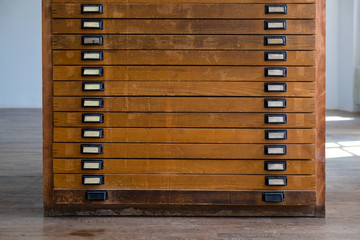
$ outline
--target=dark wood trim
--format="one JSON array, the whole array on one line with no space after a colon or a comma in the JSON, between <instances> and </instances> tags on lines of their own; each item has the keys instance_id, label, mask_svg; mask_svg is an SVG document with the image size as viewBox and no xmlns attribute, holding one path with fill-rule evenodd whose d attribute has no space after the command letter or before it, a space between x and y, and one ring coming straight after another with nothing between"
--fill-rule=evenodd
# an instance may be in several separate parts
<instances>
[{"instance_id":1,"label":"dark wood trim","mask_svg":"<svg viewBox=\"0 0 360 240\"><path fill-rule=\"evenodd\" d=\"M314 217L315 213L315 206L266 206L206 206L185 206L163 205L141 205L137 206L131 205L126 206L118 205L107 205L109 206L99 205L88 206L80 205L58 205L46 214L49 216L146 216L159 217L163 216L170 217L168 216L203 217L209 216L216 217L268 217L272 216L283 217Z\"/></svg>"},{"instance_id":2,"label":"dark wood trim","mask_svg":"<svg viewBox=\"0 0 360 240\"><path fill-rule=\"evenodd\" d=\"M317 54L316 63L317 67L316 88L316 118L317 123L316 132L316 157L315 168L317 178L316 183L317 200L316 203L316 217L325 217L325 133L326 129L325 122L325 91L326 65L325 61L326 47L326 0L318 0L317 3L316 34L316 50Z\"/></svg>"},{"instance_id":3,"label":"dark wood trim","mask_svg":"<svg viewBox=\"0 0 360 240\"><path fill-rule=\"evenodd\" d=\"M262 200L262 192L274 192L272 191L220 191L204 190L200 191L172 190L107 190L109 198L108 200L101 202L101 205L110 205L114 204L123 205L203 205L221 205L225 206L230 205L265 205L269 206L286 205L314 205L316 200L315 195L315 191L280 191L284 193L284 202L278 203L267 203ZM54 190L54 199L56 204L63 205L69 205L86 204L87 206L94 205L98 205L98 202L90 201L85 200L86 190Z\"/></svg>"},{"instance_id":4,"label":"dark wood trim","mask_svg":"<svg viewBox=\"0 0 360 240\"><path fill-rule=\"evenodd\" d=\"M52 59L51 36L51 0L43 0L42 3L42 47L43 75L43 144L43 178L44 210L47 211L51 209L54 205L54 202L52 192L53 188L52 157L53 121L52 94L53 90L52 81Z\"/></svg>"}]
</instances>

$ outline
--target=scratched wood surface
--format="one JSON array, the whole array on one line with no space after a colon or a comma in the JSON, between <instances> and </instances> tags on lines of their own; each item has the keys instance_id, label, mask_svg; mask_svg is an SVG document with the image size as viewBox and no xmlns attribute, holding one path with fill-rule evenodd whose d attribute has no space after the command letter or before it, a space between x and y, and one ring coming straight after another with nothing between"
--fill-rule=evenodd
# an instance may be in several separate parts
<instances>
[{"instance_id":1,"label":"scratched wood surface","mask_svg":"<svg viewBox=\"0 0 360 240\"><path fill-rule=\"evenodd\" d=\"M127 96L238 96L252 96L256 97L263 96L275 97L273 96L290 97L315 97L315 84L313 83L291 82L286 84L286 92L265 92L264 82L251 83L247 82L240 82L236 83L232 82L223 82L219 83L209 82L172 82L168 81L164 82L156 81L136 81L130 82L118 81L104 82L104 91L83 91L83 87L82 82L76 81L71 82L59 81L54 81L54 96Z\"/></svg>"},{"instance_id":2,"label":"scratched wood surface","mask_svg":"<svg viewBox=\"0 0 360 240\"><path fill-rule=\"evenodd\" d=\"M54 159L54 173L76 173L99 174L103 173L112 174L192 174L246 174L281 175L314 175L314 162L311 160L292 160L286 162L286 171L268 171L264 169L264 165L267 160L195 160L161 159L104 159L104 169L100 170L82 170L81 159ZM272 162L277 162L276 160Z\"/></svg>"},{"instance_id":3,"label":"scratched wood surface","mask_svg":"<svg viewBox=\"0 0 360 240\"><path fill-rule=\"evenodd\" d=\"M315 34L315 20L286 20L287 27L286 30L280 29L264 29L264 20L208 20L210 19L203 20L167 19L163 20L159 19L151 19L147 20L141 19L107 19L103 20L104 25L104 29L81 29L81 19L52 19L52 28L53 34L92 34L96 33L111 34L190 34L308 34L312 35Z\"/></svg>"},{"instance_id":4,"label":"scratched wood surface","mask_svg":"<svg viewBox=\"0 0 360 240\"><path fill-rule=\"evenodd\" d=\"M287 8L287 14L265 14L265 4L173 4L169 5L149 3L136 4L130 3L103 3L103 14L98 14L94 13L90 14L81 14L81 4L77 3L54 3L52 6L52 18L118 18L122 19L131 18L163 18L168 19L175 18L202 18L209 19L213 18L218 19L222 19L226 18L233 19L257 19L268 18L305 19L310 19L315 18L315 13L316 9L315 4L289 4Z\"/></svg>"},{"instance_id":5,"label":"scratched wood surface","mask_svg":"<svg viewBox=\"0 0 360 240\"><path fill-rule=\"evenodd\" d=\"M163 189L174 190L180 189L203 190L207 189L218 190L235 190L239 189L248 190L314 190L315 186L315 176L295 176L293 175L287 176L288 182L287 186L265 186L265 176L261 175L178 175L173 175L157 174L153 175L141 174L143 175L135 174L108 174L104 176L105 181L103 185L82 185L82 174L54 174L54 188L67 189L128 189Z\"/></svg>"},{"instance_id":6,"label":"scratched wood surface","mask_svg":"<svg viewBox=\"0 0 360 240\"><path fill-rule=\"evenodd\" d=\"M179 127L183 128L187 127L192 128L253 128L280 129L303 128L315 128L315 115L311 113L286 113L287 122L283 124L269 124L265 122L265 113L130 113L108 112L104 113L104 123L82 123L82 112L54 112L54 127L114 127L137 128L141 127L152 128L174 128Z\"/></svg>"},{"instance_id":7,"label":"scratched wood surface","mask_svg":"<svg viewBox=\"0 0 360 240\"><path fill-rule=\"evenodd\" d=\"M286 45L264 45L264 38L271 35L106 35L98 34L103 37L103 45L82 45L82 37L87 35L54 35L52 38L52 47L57 50L66 49L119 49L150 50L155 49L178 50L182 49L190 50L194 49L213 50L293 50L315 50L315 36L311 35L279 35L285 37L286 37Z\"/></svg>"},{"instance_id":8,"label":"scratched wood surface","mask_svg":"<svg viewBox=\"0 0 360 240\"><path fill-rule=\"evenodd\" d=\"M90 112L95 111L99 112L110 111L133 112L267 112L272 113L277 112L281 112L285 113L290 112L296 112L301 113L314 111L315 107L313 98L279 98L282 99L286 99L286 108L264 108L264 98L241 97L235 98L237 97L105 97L99 98L104 100L104 108L90 107L82 107L82 97L54 97L53 99L55 111L75 111Z\"/></svg>"},{"instance_id":9,"label":"scratched wood surface","mask_svg":"<svg viewBox=\"0 0 360 240\"><path fill-rule=\"evenodd\" d=\"M287 140L269 140L265 139L265 130L261 129L211 129L167 128L101 128L104 134L103 138L82 138L82 130L88 128L54 128L54 142L130 142L170 143L313 143L315 140L315 131L312 129L291 129L287 130Z\"/></svg>"},{"instance_id":10,"label":"scratched wood surface","mask_svg":"<svg viewBox=\"0 0 360 240\"><path fill-rule=\"evenodd\" d=\"M164 144L156 143L105 143L101 144L103 150L103 154L81 154L81 143L53 143L53 157L56 158L112 158L158 158L191 159L202 159L206 158L211 159L314 159L315 147L313 144L287 144L287 153L284 155L267 155L264 151L265 144L174 144L168 143Z\"/></svg>"},{"instance_id":11,"label":"scratched wood surface","mask_svg":"<svg viewBox=\"0 0 360 240\"><path fill-rule=\"evenodd\" d=\"M299 81L303 82L310 81L315 81L315 67L292 67L286 66L287 76L285 77L264 77L265 73L264 67L237 66L104 66L104 76L100 77L86 76L82 76L82 66L53 66L53 80L107 80L130 81L140 80L143 81L198 81Z\"/></svg>"}]
</instances>

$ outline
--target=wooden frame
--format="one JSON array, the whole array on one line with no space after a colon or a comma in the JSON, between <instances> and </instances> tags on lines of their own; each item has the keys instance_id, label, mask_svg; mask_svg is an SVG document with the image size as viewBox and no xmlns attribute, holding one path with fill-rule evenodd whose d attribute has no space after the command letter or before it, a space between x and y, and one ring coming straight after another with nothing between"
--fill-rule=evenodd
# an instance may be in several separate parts
<instances>
[{"instance_id":1,"label":"wooden frame","mask_svg":"<svg viewBox=\"0 0 360 240\"><path fill-rule=\"evenodd\" d=\"M142 215L191 216L294 216L325 217L325 42L325 15L326 0L308 0L309 3L316 3L316 82L316 138L315 162L316 182L316 187L315 200L310 193L309 198L316 204L307 206L261 206L223 205L173 205L169 204L161 205L134 204L130 203L123 205L107 205L89 204L85 210L84 206L66 204L54 204L59 202L58 195L58 190L54 192L53 163L52 149L53 145L53 86L52 47L51 2L59 2L55 0L42 0L43 28L43 101L43 151L44 209L46 215L121 215ZM181 197L181 194L188 196L189 192L177 193L170 193L169 198ZM281 1L267 1L270 3L287 2L285 0ZM255 2L250 0L245 0L240 2L248 3ZM235 0L223 1L230 3L239 2ZM169 0L158 1L164 3L170 2ZM223 194L236 194L229 191ZM182 0L173 0L176 2L185 2ZM142 0L137 0L136 2L145 2ZM106 0L103 2L111 2L110 0ZM63 2L73 2L69 0ZM139 194L134 191L134 195ZM198 2L195 0L189 2Z\"/></svg>"}]
</instances>

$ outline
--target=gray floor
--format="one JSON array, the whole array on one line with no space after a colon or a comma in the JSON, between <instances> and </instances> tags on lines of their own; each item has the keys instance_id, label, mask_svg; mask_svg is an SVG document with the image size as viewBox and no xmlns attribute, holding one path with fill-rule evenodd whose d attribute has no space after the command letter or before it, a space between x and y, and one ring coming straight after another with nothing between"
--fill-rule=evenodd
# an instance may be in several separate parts
<instances>
[{"instance_id":1,"label":"gray floor","mask_svg":"<svg viewBox=\"0 0 360 240\"><path fill-rule=\"evenodd\" d=\"M94 218L90 217L84 218L43 218L42 213L42 203L41 114L40 109L13 110L0 108L0 239L106 239L167 239L171 240L180 239L274 239L360 239L360 115L336 111L328 111L327 152L327 215L326 219L300 218L157 218L143 217Z\"/></svg>"}]
</instances>

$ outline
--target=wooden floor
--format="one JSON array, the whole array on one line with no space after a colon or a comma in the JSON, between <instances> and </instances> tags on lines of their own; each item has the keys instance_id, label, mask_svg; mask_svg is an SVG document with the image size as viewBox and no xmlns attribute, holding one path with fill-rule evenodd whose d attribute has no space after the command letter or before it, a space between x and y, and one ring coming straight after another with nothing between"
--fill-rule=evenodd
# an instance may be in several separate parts
<instances>
[{"instance_id":1,"label":"wooden floor","mask_svg":"<svg viewBox=\"0 0 360 240\"><path fill-rule=\"evenodd\" d=\"M314 239L318 240L329 239L341 240L346 239L360 239L360 116L343 112L333 111L328 112L327 153L327 215L326 219L304 218L167 218L159 217L155 218L145 217L103 217L43 218L42 203L41 110L37 109L0 109L0 239L99 239L165 239L169 240L192 239L307 239Z\"/></svg>"}]
</instances>

